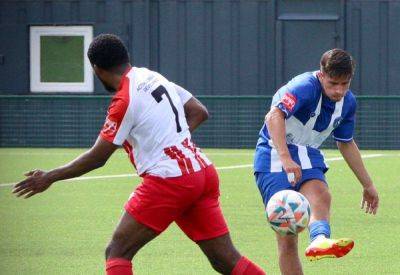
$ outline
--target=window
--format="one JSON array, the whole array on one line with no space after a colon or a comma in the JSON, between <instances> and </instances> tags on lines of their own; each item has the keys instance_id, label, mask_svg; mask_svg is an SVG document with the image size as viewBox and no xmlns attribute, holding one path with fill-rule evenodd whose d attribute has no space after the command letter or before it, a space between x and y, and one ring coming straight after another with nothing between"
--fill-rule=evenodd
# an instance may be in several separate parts
<instances>
[{"instance_id":1,"label":"window","mask_svg":"<svg viewBox=\"0 0 400 275\"><path fill-rule=\"evenodd\" d=\"M32 92L93 92L93 75L89 60L86 55L90 43L93 37L93 30L92 26L30 26L30 84Z\"/></svg>"}]
</instances>

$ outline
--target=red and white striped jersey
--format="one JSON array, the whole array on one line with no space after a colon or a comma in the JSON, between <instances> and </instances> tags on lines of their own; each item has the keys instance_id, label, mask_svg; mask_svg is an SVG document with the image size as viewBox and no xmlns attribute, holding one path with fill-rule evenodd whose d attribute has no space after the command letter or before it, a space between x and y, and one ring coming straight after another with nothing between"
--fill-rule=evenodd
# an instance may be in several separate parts
<instances>
[{"instance_id":1,"label":"red and white striped jersey","mask_svg":"<svg viewBox=\"0 0 400 275\"><path fill-rule=\"evenodd\" d=\"M128 154L131 162L136 168L139 175L149 174L165 178L179 176L195 172L212 164L207 158L191 141L191 136L185 115L183 105L193 96L188 91L168 80L158 73L144 68L132 67L124 74L118 91L113 98L108 110L108 114L100 134L102 138L117 145L122 145Z\"/></svg>"}]
</instances>

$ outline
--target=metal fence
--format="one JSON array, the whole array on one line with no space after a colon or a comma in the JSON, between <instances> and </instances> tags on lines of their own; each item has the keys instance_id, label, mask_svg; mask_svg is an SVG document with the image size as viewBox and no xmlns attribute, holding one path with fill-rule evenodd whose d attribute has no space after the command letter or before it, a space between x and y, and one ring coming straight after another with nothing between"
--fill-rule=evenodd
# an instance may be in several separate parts
<instances>
[{"instance_id":1,"label":"metal fence","mask_svg":"<svg viewBox=\"0 0 400 275\"><path fill-rule=\"evenodd\" d=\"M0 96L0 147L89 147L95 140L103 123L110 97L106 96ZM198 97L207 107L210 114L210 119L194 133L194 141L202 147L215 148L254 148L266 112L270 105L271 97L255 96L200 96ZM400 149L400 96L357 96L358 104L355 138L362 149ZM323 146L327 148L335 147L333 140L329 139Z\"/></svg>"}]
</instances>

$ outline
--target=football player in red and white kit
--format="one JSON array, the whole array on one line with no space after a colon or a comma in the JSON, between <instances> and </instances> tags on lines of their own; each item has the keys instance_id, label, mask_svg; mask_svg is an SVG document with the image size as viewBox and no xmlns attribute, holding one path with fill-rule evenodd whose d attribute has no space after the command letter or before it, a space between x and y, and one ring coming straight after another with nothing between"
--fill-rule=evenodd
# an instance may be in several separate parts
<instances>
[{"instance_id":1,"label":"football player in red and white kit","mask_svg":"<svg viewBox=\"0 0 400 275\"><path fill-rule=\"evenodd\" d=\"M104 165L111 155L119 146L123 146L136 170L143 180L125 204L125 211L106 250L106 274L133 274L131 260L138 250L166 229L174 221L190 239L197 243L207 257L215 270L224 274L266 274L258 266L239 253L232 243L219 203L219 180L215 168L203 153L191 142L191 134L208 116L206 108L185 89L169 81L161 75L145 68L131 67L127 50L121 40L116 35L104 34L96 37L89 47L88 56L96 75L110 92L116 92L109 107L105 123L93 147L68 164L50 171L35 170L26 174L27 178L16 185L13 192L20 196L29 197L46 190L53 182L79 176Z\"/></svg>"}]
</instances>

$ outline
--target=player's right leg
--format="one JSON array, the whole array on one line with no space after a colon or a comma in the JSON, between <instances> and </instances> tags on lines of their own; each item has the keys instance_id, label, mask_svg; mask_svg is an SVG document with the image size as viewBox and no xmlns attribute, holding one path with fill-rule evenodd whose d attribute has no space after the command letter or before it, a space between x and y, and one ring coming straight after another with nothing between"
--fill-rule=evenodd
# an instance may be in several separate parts
<instances>
[{"instance_id":1,"label":"player's right leg","mask_svg":"<svg viewBox=\"0 0 400 275\"><path fill-rule=\"evenodd\" d=\"M338 258L343 256L350 252L354 245L354 241L348 238L334 239L330 239L331 235L329 222L330 214L331 196L327 185L324 181L323 176L314 175L314 178L303 183L300 188L300 192L309 200L312 211L309 224L310 238L311 243L307 248L305 254L308 259L312 261L327 258ZM315 173L319 170L314 169ZM310 174L312 171L308 171Z\"/></svg>"}]
</instances>

